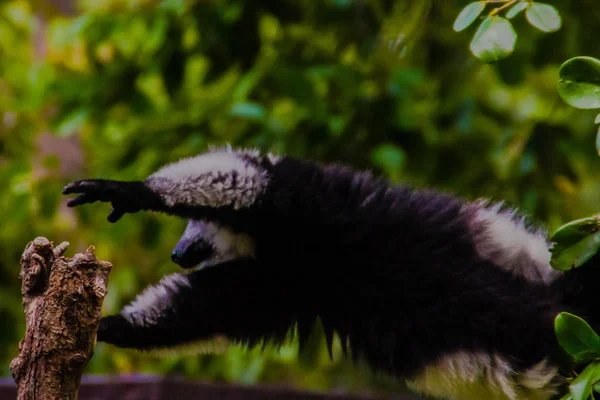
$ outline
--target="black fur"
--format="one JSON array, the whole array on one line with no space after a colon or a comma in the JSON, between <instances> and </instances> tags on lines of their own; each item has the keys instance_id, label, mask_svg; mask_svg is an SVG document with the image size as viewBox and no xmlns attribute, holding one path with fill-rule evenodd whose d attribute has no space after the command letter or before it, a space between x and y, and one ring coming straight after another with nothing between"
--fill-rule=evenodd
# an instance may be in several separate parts
<instances>
[{"instance_id":1,"label":"black fur","mask_svg":"<svg viewBox=\"0 0 600 400\"><path fill-rule=\"evenodd\" d=\"M87 192L83 183L70 184L64 193L83 193L85 200L72 205L99 200L112 202L118 216L140 210L160 211L186 218L209 219L250 234L256 244L256 259L241 259L187 274L191 287L171 294L173 305L156 323L134 327L122 317L106 317L102 321L97 339L121 346L144 349L170 346L223 333L238 343L256 345L268 339L281 344L291 329L297 328L300 344L304 344L317 319L321 319L330 348L334 332L340 336L345 351L355 359L365 358L374 369L409 378L441 355L460 350L496 352L511 360L517 369L529 367L547 357L553 358L557 348L553 327L554 317L562 310L583 310L573 273L548 286L514 275L477 256L469 223L474 216L463 200L447 194L401 186L393 187L367 173L357 173L343 166L323 166L286 157L274 165L265 159L261 161L270 174L266 191L252 207L241 209L182 206L166 207L159 197L142 184L112 183L105 189L104 183L89 183Z\"/></svg>"},{"instance_id":2,"label":"black fur","mask_svg":"<svg viewBox=\"0 0 600 400\"><path fill-rule=\"evenodd\" d=\"M283 341L288 330L297 317L289 312L296 307L282 300L288 288L282 285L273 287L270 279L255 265L255 261L245 258L221 264L216 268L210 268L185 275L190 287L184 287L170 295L171 306L155 321L148 321L141 325L133 325L120 315L102 318L98 332L98 340L122 346L141 349L166 348L204 338L210 338L216 335L225 334L233 341L254 345L260 342L266 331L279 341Z\"/></svg>"}]
</instances>

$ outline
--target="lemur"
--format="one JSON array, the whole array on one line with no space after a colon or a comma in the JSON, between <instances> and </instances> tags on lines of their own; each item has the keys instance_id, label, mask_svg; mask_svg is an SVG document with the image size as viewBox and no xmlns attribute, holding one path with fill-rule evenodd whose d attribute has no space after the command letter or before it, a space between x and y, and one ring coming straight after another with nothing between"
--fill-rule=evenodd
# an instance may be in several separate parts
<instances>
[{"instance_id":1,"label":"lemur","mask_svg":"<svg viewBox=\"0 0 600 400\"><path fill-rule=\"evenodd\" d=\"M98 201L113 205L107 219L113 224L126 214L142 211L160 212L190 220L171 256L185 271L164 277L158 284L148 287L118 314L101 318L96 340L120 347L145 351L177 348L197 343L211 344L215 352L228 343L252 347L269 341L282 344L294 331L302 348L316 323L321 322L330 354L336 334L345 355L353 360L365 360L372 369L397 377L415 392L438 398L463 399L552 399L566 382L560 368L560 353L553 329L554 318L560 311L574 311L597 324L593 310L583 307L595 294L582 285L592 268L582 268L564 273L551 268L547 233L514 209L488 200L469 200L440 191L393 184L372 173L333 163L329 164L225 146L166 165L142 181L91 179L75 181L65 186L63 194L79 194L67 201L69 208Z\"/></svg>"}]
</instances>

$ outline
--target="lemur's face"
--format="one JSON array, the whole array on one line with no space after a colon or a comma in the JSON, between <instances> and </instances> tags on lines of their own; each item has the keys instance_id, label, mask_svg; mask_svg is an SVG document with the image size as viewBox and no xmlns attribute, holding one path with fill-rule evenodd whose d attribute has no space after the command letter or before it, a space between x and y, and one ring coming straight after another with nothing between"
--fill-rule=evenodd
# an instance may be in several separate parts
<instances>
[{"instance_id":1,"label":"lemur's face","mask_svg":"<svg viewBox=\"0 0 600 400\"><path fill-rule=\"evenodd\" d=\"M236 152L227 150L219 150L179 161L165 166L144 181L156 193L160 193L163 202L170 206L183 204L189 207L229 208L235 211L251 207L264 192L268 181L268 174L264 163L274 163L278 161L277 157L270 155L265 158L253 151ZM184 268L202 267L243 257L254 256L254 241L248 235L216 222L207 220L190 220L182 236L171 255L172 261Z\"/></svg>"},{"instance_id":2,"label":"lemur's face","mask_svg":"<svg viewBox=\"0 0 600 400\"><path fill-rule=\"evenodd\" d=\"M181 238L175 247L171 255L172 261L184 268L190 268L198 265L203 261L208 259L213 256L215 250L211 242L207 240L208 222L190 220Z\"/></svg>"},{"instance_id":3,"label":"lemur's face","mask_svg":"<svg viewBox=\"0 0 600 400\"><path fill-rule=\"evenodd\" d=\"M201 268L221 262L243 257L254 257L254 241L247 235L243 233L236 233L228 227L221 226L214 222L190 220L181 238L172 252L171 258L175 263L184 268L190 268L197 267Z\"/></svg>"}]
</instances>

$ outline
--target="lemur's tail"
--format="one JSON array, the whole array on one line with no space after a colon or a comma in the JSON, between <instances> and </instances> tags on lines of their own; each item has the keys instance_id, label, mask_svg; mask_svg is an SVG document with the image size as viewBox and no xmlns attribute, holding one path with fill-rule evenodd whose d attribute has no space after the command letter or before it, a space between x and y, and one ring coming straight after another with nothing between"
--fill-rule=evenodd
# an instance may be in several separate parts
<instances>
[{"instance_id":1,"label":"lemur's tail","mask_svg":"<svg viewBox=\"0 0 600 400\"><path fill-rule=\"evenodd\" d=\"M600 293L600 252L598 252L588 261L583 265L578 268L565 272L564 277L555 282L557 293L560 293L562 303L573 313L587 321L596 331L600 333L600 304L598 304L598 297Z\"/></svg>"}]
</instances>

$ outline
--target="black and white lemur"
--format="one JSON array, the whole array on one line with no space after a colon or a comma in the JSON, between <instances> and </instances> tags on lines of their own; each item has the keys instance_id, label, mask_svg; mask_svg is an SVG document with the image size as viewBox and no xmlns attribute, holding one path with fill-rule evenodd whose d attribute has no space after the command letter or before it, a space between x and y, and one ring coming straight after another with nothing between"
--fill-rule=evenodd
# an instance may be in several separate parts
<instances>
[{"instance_id":1,"label":"black and white lemur","mask_svg":"<svg viewBox=\"0 0 600 400\"><path fill-rule=\"evenodd\" d=\"M553 329L554 317L561 311L574 311L596 325L594 311L583 307L596 297L591 287L582 285L595 268L585 267L565 273L550 268L549 242L543 230L532 226L516 211L488 201L467 201L449 194L392 185L370 174L334 164L330 165L225 146L165 166L143 181L83 180L67 184L62 193L79 195L68 200L69 207L100 201L113 205L107 220L114 223L125 214L146 210L170 214L190 220L172 255L173 261L190 271L167 276L154 286L150 286L118 314L101 319L97 339L120 347L150 350L174 348L200 342L213 343L214 351L225 342L253 346L269 341L281 344L294 329L302 345L319 319L324 328L329 349L337 333L345 354L366 361L375 370L403 378L414 391L438 398L463 399L551 399L565 382L560 369L560 354Z\"/></svg>"}]
</instances>

